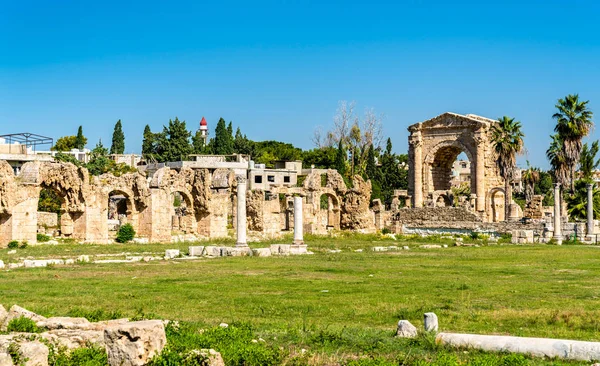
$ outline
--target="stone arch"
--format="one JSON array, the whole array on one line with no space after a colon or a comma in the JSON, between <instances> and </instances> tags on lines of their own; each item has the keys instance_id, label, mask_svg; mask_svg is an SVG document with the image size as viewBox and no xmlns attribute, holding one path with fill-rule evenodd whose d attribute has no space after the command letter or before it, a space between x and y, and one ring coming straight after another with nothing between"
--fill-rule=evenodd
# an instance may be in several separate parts
<instances>
[{"instance_id":1,"label":"stone arch","mask_svg":"<svg viewBox=\"0 0 600 366\"><path fill-rule=\"evenodd\" d=\"M177 232L187 234L196 234L197 232L199 216L195 211L193 195L186 188L179 185L175 185L170 187L170 200L171 204L170 208L171 214L171 231L177 233ZM177 204L176 199L180 196L181 202Z\"/></svg>"},{"instance_id":2,"label":"stone arch","mask_svg":"<svg viewBox=\"0 0 600 366\"><path fill-rule=\"evenodd\" d=\"M130 224L138 234L140 232L139 219L140 210L138 208L134 199L135 195L131 190L125 187L118 187L108 186L103 190L102 201L102 215L107 224L106 229L106 234L110 237L112 233L113 238L121 226L126 224Z\"/></svg>"},{"instance_id":3,"label":"stone arch","mask_svg":"<svg viewBox=\"0 0 600 366\"><path fill-rule=\"evenodd\" d=\"M491 119L471 114L463 115L447 112L434 118L409 126L409 175L408 194L412 199L412 207L417 208L428 206L434 206L436 202L431 202L431 193L437 191L447 191L449 187L449 178L452 164L458 155L462 152L466 154L471 164L470 169L471 193L475 199L475 205L474 209L485 217L489 217L486 194L489 187L503 186L503 181L495 168L495 156L491 140L492 134L492 127L498 122Z\"/></svg>"},{"instance_id":4,"label":"stone arch","mask_svg":"<svg viewBox=\"0 0 600 366\"><path fill-rule=\"evenodd\" d=\"M488 191L486 199L486 203L488 215L488 221L493 222L498 222L505 221L505 192L504 188L499 187L495 187Z\"/></svg>"},{"instance_id":5,"label":"stone arch","mask_svg":"<svg viewBox=\"0 0 600 366\"><path fill-rule=\"evenodd\" d=\"M439 191L448 191L451 187L450 183L452 171L452 166L454 162L461 153L465 153L470 162L471 176L470 186L475 188L476 184L475 159L472 151L460 141L456 140L445 140L432 147L426 156L424 161L426 169L426 176L424 180L424 184L426 192Z\"/></svg>"},{"instance_id":6,"label":"stone arch","mask_svg":"<svg viewBox=\"0 0 600 366\"><path fill-rule=\"evenodd\" d=\"M318 209L319 222L322 229L321 231L325 232L332 229L336 230L340 230L341 217L340 202L337 196L328 190L319 192L317 201Z\"/></svg>"}]
</instances>

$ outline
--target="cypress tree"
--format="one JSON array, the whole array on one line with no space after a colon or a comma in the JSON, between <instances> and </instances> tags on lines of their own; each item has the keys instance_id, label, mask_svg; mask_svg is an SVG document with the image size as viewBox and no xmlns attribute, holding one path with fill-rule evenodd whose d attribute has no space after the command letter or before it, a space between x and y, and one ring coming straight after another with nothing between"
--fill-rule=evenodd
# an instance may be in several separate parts
<instances>
[{"instance_id":1,"label":"cypress tree","mask_svg":"<svg viewBox=\"0 0 600 366\"><path fill-rule=\"evenodd\" d=\"M122 124L120 118L115 125L112 138L112 142L110 150L110 154L123 154L125 149L125 138L124 134L122 130Z\"/></svg>"},{"instance_id":2,"label":"cypress tree","mask_svg":"<svg viewBox=\"0 0 600 366\"><path fill-rule=\"evenodd\" d=\"M345 176L346 172L346 152L344 148L341 140L340 139L338 146L335 162L335 167L340 175Z\"/></svg>"},{"instance_id":3,"label":"cypress tree","mask_svg":"<svg viewBox=\"0 0 600 366\"><path fill-rule=\"evenodd\" d=\"M152 133L149 125L146 125L144 129L143 135L142 150L142 155L145 157L150 157L155 152L154 149L154 134Z\"/></svg>"},{"instance_id":4,"label":"cypress tree","mask_svg":"<svg viewBox=\"0 0 600 366\"><path fill-rule=\"evenodd\" d=\"M374 180L375 180L377 174L375 156L373 145L370 145L369 148L367 155L367 159L366 174L369 179Z\"/></svg>"},{"instance_id":5,"label":"cypress tree","mask_svg":"<svg viewBox=\"0 0 600 366\"><path fill-rule=\"evenodd\" d=\"M224 119L220 118L216 126L215 131L215 135L213 143L213 153L217 155L228 155L233 153L233 139L231 133L228 128ZM231 128L231 122L230 125Z\"/></svg>"},{"instance_id":6,"label":"cypress tree","mask_svg":"<svg viewBox=\"0 0 600 366\"><path fill-rule=\"evenodd\" d=\"M84 149L87 142L87 140L83 134L82 130L82 126L79 126L78 131L76 137L75 144L75 148L82 150Z\"/></svg>"},{"instance_id":7,"label":"cypress tree","mask_svg":"<svg viewBox=\"0 0 600 366\"><path fill-rule=\"evenodd\" d=\"M168 161L176 161L185 160L188 155L192 153L192 148L190 144L190 139L191 133L187 130L185 121L179 121L176 116L175 120L170 120L168 126L163 128L164 139L159 139L159 144L167 146L159 147L159 150L164 149L164 150L160 157L163 162Z\"/></svg>"}]
</instances>

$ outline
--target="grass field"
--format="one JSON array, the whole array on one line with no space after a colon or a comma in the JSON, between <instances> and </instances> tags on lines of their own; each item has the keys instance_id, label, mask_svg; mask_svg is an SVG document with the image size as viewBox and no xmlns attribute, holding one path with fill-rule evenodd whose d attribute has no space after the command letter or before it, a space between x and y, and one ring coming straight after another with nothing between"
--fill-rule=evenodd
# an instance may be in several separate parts
<instances>
[{"instance_id":1,"label":"grass field","mask_svg":"<svg viewBox=\"0 0 600 366\"><path fill-rule=\"evenodd\" d=\"M361 362L365 364L417 364L423 362L442 364L507 364L499 356L489 363L478 363L472 360L488 356L438 349L427 339L416 341L400 341L392 338L398 319L407 319L422 328L422 313L432 311L438 314L441 331L561 338L600 341L600 285L600 248L591 246L501 245L420 249L416 238L402 240L382 239L372 234L342 238L310 237L308 243L315 255L265 258L245 257L125 264L85 264L39 269L19 269L0 272L0 302L6 307L17 304L47 316L99 314L106 317L143 315L189 322L196 327L212 327L222 322L250 324L256 337L264 338L268 344L289 350L308 349L306 363L316 364ZM56 257L84 254L134 252L160 252L168 248L186 248L188 244L170 245L66 245L30 247L18 250L17 256ZM369 248L381 245L409 245L412 249L389 252L374 252ZM526 360L527 364L564 364L557 361ZM13 257L3 248L0 258L6 262ZM327 253L334 248L342 249L342 253Z\"/></svg>"}]
</instances>

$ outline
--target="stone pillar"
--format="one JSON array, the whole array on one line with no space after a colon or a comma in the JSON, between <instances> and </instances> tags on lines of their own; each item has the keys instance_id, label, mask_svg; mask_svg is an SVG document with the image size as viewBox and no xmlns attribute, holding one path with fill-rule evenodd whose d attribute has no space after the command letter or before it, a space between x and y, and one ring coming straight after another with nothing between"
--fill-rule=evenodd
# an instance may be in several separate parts
<instances>
[{"instance_id":1,"label":"stone pillar","mask_svg":"<svg viewBox=\"0 0 600 366\"><path fill-rule=\"evenodd\" d=\"M303 237L303 216L302 197L297 196L293 198L294 220L294 244L304 244Z\"/></svg>"},{"instance_id":2,"label":"stone pillar","mask_svg":"<svg viewBox=\"0 0 600 366\"><path fill-rule=\"evenodd\" d=\"M246 190L247 182L245 177L241 176L236 176L237 186L237 204L236 227L237 239L236 246L241 247L247 247L246 231L247 231L246 204Z\"/></svg>"},{"instance_id":3,"label":"stone pillar","mask_svg":"<svg viewBox=\"0 0 600 366\"><path fill-rule=\"evenodd\" d=\"M587 189L587 234L590 238L593 236L594 232L594 218L593 195L593 184L588 184L586 185Z\"/></svg>"},{"instance_id":4,"label":"stone pillar","mask_svg":"<svg viewBox=\"0 0 600 366\"><path fill-rule=\"evenodd\" d=\"M413 171L413 207L418 208L423 206L423 157L422 146L421 131L415 131L412 135L410 140L410 144L413 150L413 157L414 163L412 167Z\"/></svg>"},{"instance_id":5,"label":"stone pillar","mask_svg":"<svg viewBox=\"0 0 600 366\"><path fill-rule=\"evenodd\" d=\"M554 186L554 234L553 238L559 243L557 244L562 244L562 232L561 211L560 188L560 183L555 183Z\"/></svg>"},{"instance_id":6,"label":"stone pillar","mask_svg":"<svg viewBox=\"0 0 600 366\"><path fill-rule=\"evenodd\" d=\"M475 174L476 180L476 210L480 212L485 211L485 152L484 139L480 137L476 139L477 143L476 164Z\"/></svg>"}]
</instances>

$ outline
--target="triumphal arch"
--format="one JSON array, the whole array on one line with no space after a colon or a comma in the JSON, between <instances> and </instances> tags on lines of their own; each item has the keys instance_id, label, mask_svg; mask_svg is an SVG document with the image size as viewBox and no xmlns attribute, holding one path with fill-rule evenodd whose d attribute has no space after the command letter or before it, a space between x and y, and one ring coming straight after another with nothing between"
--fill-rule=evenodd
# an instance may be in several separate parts
<instances>
[{"instance_id":1,"label":"triumphal arch","mask_svg":"<svg viewBox=\"0 0 600 366\"><path fill-rule=\"evenodd\" d=\"M499 176L495 161L495 155L491 141L492 125L498 122L491 119L471 114L463 115L447 112L429 120L409 126L409 193L412 197L411 202L413 207L435 207L460 205L480 214L484 221L504 221L504 180ZM451 181L453 177L453 164L461 153L465 154L470 163L470 195L459 200L453 196Z\"/></svg>"}]
</instances>

